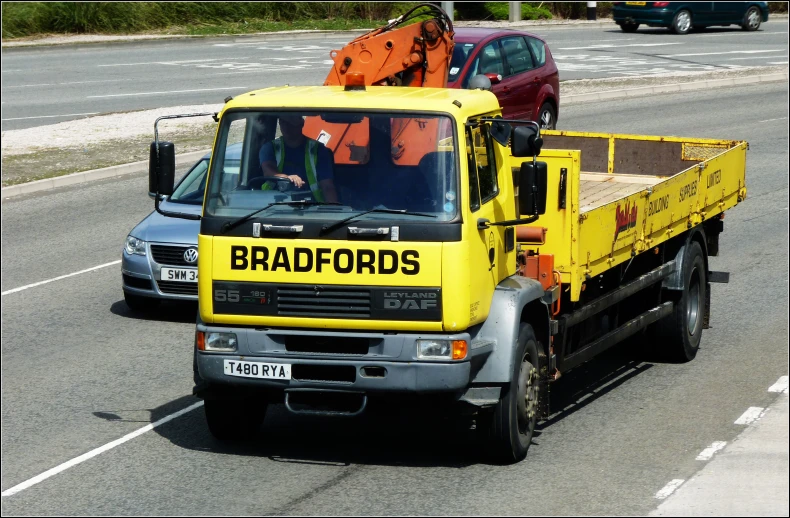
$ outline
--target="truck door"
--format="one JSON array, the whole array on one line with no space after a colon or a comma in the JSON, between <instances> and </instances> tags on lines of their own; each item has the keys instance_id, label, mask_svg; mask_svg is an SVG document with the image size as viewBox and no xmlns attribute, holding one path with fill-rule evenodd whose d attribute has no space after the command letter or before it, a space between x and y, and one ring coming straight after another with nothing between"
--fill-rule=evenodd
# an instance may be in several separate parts
<instances>
[{"instance_id":1,"label":"truck door","mask_svg":"<svg viewBox=\"0 0 790 518\"><path fill-rule=\"evenodd\" d=\"M503 244L504 234L504 227L494 226L480 230L476 229L478 220L483 219L493 222L502 219L499 214L503 208L496 202L499 191L499 181L497 173L497 163L492 140L486 125L475 127L467 127L466 134L469 177L469 207L471 214L469 243L470 293L470 324L481 322L487 317L494 289L499 282L500 262L505 260Z\"/></svg>"}]
</instances>

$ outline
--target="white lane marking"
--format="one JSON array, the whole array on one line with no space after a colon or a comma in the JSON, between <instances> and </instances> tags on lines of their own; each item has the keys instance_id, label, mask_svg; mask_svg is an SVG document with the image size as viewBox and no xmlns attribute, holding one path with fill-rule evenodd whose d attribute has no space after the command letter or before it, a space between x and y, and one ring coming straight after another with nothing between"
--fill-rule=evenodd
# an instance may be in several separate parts
<instances>
[{"instance_id":1,"label":"white lane marking","mask_svg":"<svg viewBox=\"0 0 790 518\"><path fill-rule=\"evenodd\" d=\"M782 117L778 118L770 119L758 121L759 123L775 121L781 120L785 120L788 118L786 117ZM787 378L785 375L785 387L787 387ZM780 378L780 382L781 380L783 378Z\"/></svg>"},{"instance_id":2,"label":"white lane marking","mask_svg":"<svg viewBox=\"0 0 790 518\"><path fill-rule=\"evenodd\" d=\"M100 112L89 112L87 113L72 114L58 115L54 115L36 116L26 117L8 118L2 119L2 121L23 120L33 119L48 118L68 117L73 116L94 115Z\"/></svg>"},{"instance_id":3,"label":"white lane marking","mask_svg":"<svg viewBox=\"0 0 790 518\"><path fill-rule=\"evenodd\" d=\"M1 293L2 296L21 291L38 286L81 274L117 264L121 263L121 260L117 260L112 262L93 267L87 269L46 280L9 290Z\"/></svg>"},{"instance_id":4,"label":"white lane marking","mask_svg":"<svg viewBox=\"0 0 790 518\"><path fill-rule=\"evenodd\" d=\"M761 407L750 407L747 411L742 414L733 424L740 425L748 425L760 419L765 413L765 408Z\"/></svg>"},{"instance_id":5,"label":"white lane marking","mask_svg":"<svg viewBox=\"0 0 790 518\"><path fill-rule=\"evenodd\" d=\"M128 63L110 64L96 65L99 67L108 67L131 66L145 65L160 64L173 64L192 63L203 62L216 61L224 58L214 58L212 59L183 60L181 61L166 61L148 62Z\"/></svg>"},{"instance_id":6,"label":"white lane marking","mask_svg":"<svg viewBox=\"0 0 790 518\"><path fill-rule=\"evenodd\" d=\"M658 55L658 57L663 57L667 58L672 57L680 57L703 56L717 55L740 54L753 54L773 52L784 52L784 49L779 49L775 50L754 50L732 51L721 52L699 53L676 54L668 55Z\"/></svg>"},{"instance_id":7,"label":"white lane marking","mask_svg":"<svg viewBox=\"0 0 790 518\"><path fill-rule=\"evenodd\" d=\"M781 376L775 384L769 387L768 392L783 393L788 393L788 376Z\"/></svg>"},{"instance_id":8,"label":"white lane marking","mask_svg":"<svg viewBox=\"0 0 790 518\"><path fill-rule=\"evenodd\" d=\"M665 43L652 43L638 44L616 45L612 44L598 45L593 45L578 47L560 48L557 50L582 50L587 49L610 48L633 47L653 47L657 46L678 45L683 43L681 42L667 42Z\"/></svg>"},{"instance_id":9,"label":"white lane marking","mask_svg":"<svg viewBox=\"0 0 790 518\"><path fill-rule=\"evenodd\" d=\"M172 94L198 92L218 91L229 90L248 90L249 88L245 86L240 86L238 87L210 88L206 89L193 89L173 91L167 91L147 92L123 94L98 95L92 96L88 96L85 98L100 98L123 97L136 96L155 95Z\"/></svg>"},{"instance_id":10,"label":"white lane marking","mask_svg":"<svg viewBox=\"0 0 790 518\"><path fill-rule=\"evenodd\" d=\"M656 493L655 498L663 500L669 496L679 487L684 483L685 479L672 479L666 486Z\"/></svg>"},{"instance_id":11,"label":"white lane marking","mask_svg":"<svg viewBox=\"0 0 790 518\"><path fill-rule=\"evenodd\" d=\"M61 472L109 450L134 438L193 410L203 405L203 400L186 408L165 417L107 444L88 452L40 474L7 490L2 492L2 497L8 497L43 481Z\"/></svg>"},{"instance_id":12,"label":"white lane marking","mask_svg":"<svg viewBox=\"0 0 790 518\"><path fill-rule=\"evenodd\" d=\"M722 449L727 445L726 441L715 441L708 447L701 452L696 458L696 460L708 460L718 451Z\"/></svg>"},{"instance_id":13,"label":"white lane marking","mask_svg":"<svg viewBox=\"0 0 790 518\"><path fill-rule=\"evenodd\" d=\"M72 82L41 84L32 84L22 85L8 86L4 89L15 88L31 87L48 86L52 86L71 85L76 84L99 83L114 82L127 81L127 79L116 79L112 80L96 80L82 81Z\"/></svg>"},{"instance_id":14,"label":"white lane marking","mask_svg":"<svg viewBox=\"0 0 790 518\"><path fill-rule=\"evenodd\" d=\"M773 65L784 65L788 64L788 61L783 61L785 62L769 62L766 64Z\"/></svg>"},{"instance_id":15,"label":"white lane marking","mask_svg":"<svg viewBox=\"0 0 790 518\"><path fill-rule=\"evenodd\" d=\"M749 57L731 58L727 58L727 60L746 60L765 59L769 59L786 58L789 56L751 56Z\"/></svg>"}]
</instances>

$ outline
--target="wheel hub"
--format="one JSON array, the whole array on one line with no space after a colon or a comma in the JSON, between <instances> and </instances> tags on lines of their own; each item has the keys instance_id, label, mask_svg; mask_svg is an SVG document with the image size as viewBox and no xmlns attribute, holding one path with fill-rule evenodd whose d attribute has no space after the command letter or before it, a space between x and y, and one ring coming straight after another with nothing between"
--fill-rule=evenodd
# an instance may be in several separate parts
<instances>
[{"instance_id":1,"label":"wheel hub","mask_svg":"<svg viewBox=\"0 0 790 518\"><path fill-rule=\"evenodd\" d=\"M534 419L537 413L538 395L538 376L537 369L526 359L521 366L519 381L519 389L517 409L519 429L520 432L526 434L529 430L530 424Z\"/></svg>"}]
</instances>

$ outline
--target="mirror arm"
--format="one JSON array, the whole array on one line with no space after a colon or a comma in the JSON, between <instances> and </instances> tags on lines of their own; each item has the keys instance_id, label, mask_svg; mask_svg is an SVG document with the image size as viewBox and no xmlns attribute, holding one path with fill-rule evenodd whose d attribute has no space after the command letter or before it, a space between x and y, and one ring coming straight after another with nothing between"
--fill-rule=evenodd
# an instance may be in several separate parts
<instances>
[{"instance_id":1,"label":"mirror arm","mask_svg":"<svg viewBox=\"0 0 790 518\"><path fill-rule=\"evenodd\" d=\"M160 196L157 191L155 199L155 208L156 212L168 217L172 217L191 220L201 220L201 215L193 214L175 213L177 212L164 211L159 208L160 200Z\"/></svg>"},{"instance_id":2,"label":"mirror arm","mask_svg":"<svg viewBox=\"0 0 790 518\"><path fill-rule=\"evenodd\" d=\"M513 220L497 222L492 223L487 220L483 218L478 219L477 225L479 229L484 229L490 226L510 226L528 224L533 223L539 219L539 216L535 215L528 218Z\"/></svg>"}]
</instances>

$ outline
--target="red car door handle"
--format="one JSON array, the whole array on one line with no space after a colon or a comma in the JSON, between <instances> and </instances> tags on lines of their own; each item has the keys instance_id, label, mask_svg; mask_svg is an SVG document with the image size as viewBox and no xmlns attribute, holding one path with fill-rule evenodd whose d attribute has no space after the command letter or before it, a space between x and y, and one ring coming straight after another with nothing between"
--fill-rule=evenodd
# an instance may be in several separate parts
<instances>
[{"instance_id":1,"label":"red car door handle","mask_svg":"<svg viewBox=\"0 0 790 518\"><path fill-rule=\"evenodd\" d=\"M502 90L506 94L511 92L509 91L511 91L509 87L505 86L504 86Z\"/></svg>"}]
</instances>

